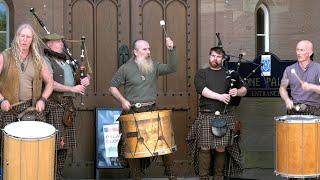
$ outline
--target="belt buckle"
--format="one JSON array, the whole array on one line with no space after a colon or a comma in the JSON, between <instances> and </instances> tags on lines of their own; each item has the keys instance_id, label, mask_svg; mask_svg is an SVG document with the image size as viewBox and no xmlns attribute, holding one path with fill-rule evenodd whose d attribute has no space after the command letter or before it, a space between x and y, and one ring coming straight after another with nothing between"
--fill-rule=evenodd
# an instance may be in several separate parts
<instances>
[{"instance_id":1,"label":"belt buckle","mask_svg":"<svg viewBox=\"0 0 320 180\"><path fill-rule=\"evenodd\" d=\"M135 108L141 108L142 106L142 104L140 103L136 103L134 104Z\"/></svg>"}]
</instances>

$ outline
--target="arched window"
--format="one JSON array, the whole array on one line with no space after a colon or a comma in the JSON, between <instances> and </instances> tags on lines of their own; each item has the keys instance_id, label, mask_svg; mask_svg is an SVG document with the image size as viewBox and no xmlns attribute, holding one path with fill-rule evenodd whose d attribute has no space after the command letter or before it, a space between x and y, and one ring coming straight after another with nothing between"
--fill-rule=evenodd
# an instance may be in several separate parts
<instances>
[{"instance_id":1,"label":"arched window","mask_svg":"<svg viewBox=\"0 0 320 180\"><path fill-rule=\"evenodd\" d=\"M261 4L258 8L256 14L256 54L257 56L263 53L264 52L269 52L269 12L267 8L264 4Z\"/></svg>"},{"instance_id":2,"label":"arched window","mask_svg":"<svg viewBox=\"0 0 320 180\"><path fill-rule=\"evenodd\" d=\"M1 52L5 49L9 47L9 10L7 4L2 0L0 0L0 52Z\"/></svg>"}]
</instances>

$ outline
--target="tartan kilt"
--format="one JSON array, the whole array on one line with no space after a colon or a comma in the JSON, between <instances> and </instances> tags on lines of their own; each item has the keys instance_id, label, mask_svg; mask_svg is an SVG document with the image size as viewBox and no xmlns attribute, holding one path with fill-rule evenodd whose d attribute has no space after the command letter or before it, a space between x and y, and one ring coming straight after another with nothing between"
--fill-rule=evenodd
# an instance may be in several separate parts
<instances>
[{"instance_id":1,"label":"tartan kilt","mask_svg":"<svg viewBox=\"0 0 320 180\"><path fill-rule=\"evenodd\" d=\"M226 148L226 161L224 169L224 176L229 177L233 175L236 175L242 172L244 168L240 146L240 136L235 137L236 133L235 131L236 123L235 117L233 113L221 114L218 119L225 119L227 127L227 133L222 137L217 137L213 135L211 128L211 120L217 118L214 113L200 112L198 116L191 127L186 139L188 147L190 151L191 159L194 166L195 172L197 175L199 172L199 166L198 162L199 150L202 148L216 149L218 146L222 146Z\"/></svg>"},{"instance_id":2,"label":"tartan kilt","mask_svg":"<svg viewBox=\"0 0 320 180\"><path fill-rule=\"evenodd\" d=\"M307 108L303 111L296 111L293 109L287 110L287 114L290 115L311 115L320 116L320 107L312 106L307 105ZM297 105L296 103L295 105Z\"/></svg>"},{"instance_id":3,"label":"tartan kilt","mask_svg":"<svg viewBox=\"0 0 320 180\"><path fill-rule=\"evenodd\" d=\"M60 102L58 102L50 98L48 100L46 106L45 114L46 118L46 122L52 125L57 129L57 133L56 146L57 150L63 149L74 148L76 147L76 136L75 121L76 119L74 114L73 122L71 127L67 127L63 124L63 120L65 112L68 107L73 106L73 100L72 96L67 98L63 98Z\"/></svg>"},{"instance_id":4,"label":"tartan kilt","mask_svg":"<svg viewBox=\"0 0 320 180\"><path fill-rule=\"evenodd\" d=\"M1 130L2 128L3 130L5 126L14 122L17 122L18 120L18 114L19 114L25 110L30 107L32 107L32 100L28 100L28 101L13 107L12 108L13 111L4 111L0 110ZM31 115L35 116L35 121L40 121L45 122L45 116L43 112L31 111L25 114L26 115ZM2 143L2 139L3 133L0 137L0 143Z\"/></svg>"},{"instance_id":5,"label":"tartan kilt","mask_svg":"<svg viewBox=\"0 0 320 180\"><path fill-rule=\"evenodd\" d=\"M25 102L16 106L12 107L13 111L14 112L10 111L4 112L6 111L0 111L1 123L1 129L2 129L7 125L11 123L19 121L18 120L18 114L19 114L25 110L30 107L32 107L32 100L29 100ZM45 117L43 112L32 111L25 114L26 115L34 115L36 119L34 120L37 121L41 121L45 122Z\"/></svg>"}]
</instances>

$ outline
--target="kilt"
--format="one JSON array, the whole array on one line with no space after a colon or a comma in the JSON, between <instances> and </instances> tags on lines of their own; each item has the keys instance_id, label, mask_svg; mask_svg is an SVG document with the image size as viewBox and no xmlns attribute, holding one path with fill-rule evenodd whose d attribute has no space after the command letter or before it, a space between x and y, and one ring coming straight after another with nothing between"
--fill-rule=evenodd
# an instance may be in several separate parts
<instances>
[{"instance_id":1,"label":"kilt","mask_svg":"<svg viewBox=\"0 0 320 180\"><path fill-rule=\"evenodd\" d=\"M287 110L287 114L290 115L311 115L320 116L320 107L306 105L306 109L302 111L296 111L295 109ZM295 105L297 105L296 103Z\"/></svg>"},{"instance_id":2,"label":"kilt","mask_svg":"<svg viewBox=\"0 0 320 180\"><path fill-rule=\"evenodd\" d=\"M7 125L14 122L18 121L18 114L19 114L25 110L29 107L32 107L32 100L29 100L16 106L12 107L12 111L4 112L6 111L0 111L1 126L1 130L2 129ZM45 117L43 112L32 111L25 114L26 115L34 115L35 117L35 121L45 121Z\"/></svg>"},{"instance_id":3,"label":"kilt","mask_svg":"<svg viewBox=\"0 0 320 180\"><path fill-rule=\"evenodd\" d=\"M0 111L0 117L1 129L4 129L5 126L11 123L19 121L18 120L18 115L29 107L32 107L32 100L29 100L25 102L20 104L13 107L11 111ZM36 118L33 120L37 121L40 121L45 122L45 117L43 112L31 111L29 112L28 112L24 115L32 115ZM0 145L2 142L2 134L0 137Z\"/></svg>"},{"instance_id":4,"label":"kilt","mask_svg":"<svg viewBox=\"0 0 320 180\"><path fill-rule=\"evenodd\" d=\"M200 149L203 148L215 149L219 146L224 146L226 150L226 161L224 169L224 176L229 177L238 174L242 172L244 168L242 160L242 156L240 146L240 137L236 135L235 129L236 125L235 117L233 113L222 114L218 117L226 120L227 128L227 133L222 137L217 137L213 135L211 128L211 120L217 117L213 113L203 112L199 112L198 116L191 127L186 139L190 152L192 163L194 165L195 173L198 174L199 172L198 158Z\"/></svg>"},{"instance_id":5,"label":"kilt","mask_svg":"<svg viewBox=\"0 0 320 180\"><path fill-rule=\"evenodd\" d=\"M67 98L62 98L60 102L58 102L50 98L48 99L45 110L46 122L52 125L58 130L57 133L57 137L56 146L57 150L63 149L74 148L75 148L76 144L76 139L75 118L72 118L75 120L71 123L73 123L71 127L67 127L63 124L63 120L66 109L71 106L74 106L72 97L65 97Z\"/></svg>"}]
</instances>

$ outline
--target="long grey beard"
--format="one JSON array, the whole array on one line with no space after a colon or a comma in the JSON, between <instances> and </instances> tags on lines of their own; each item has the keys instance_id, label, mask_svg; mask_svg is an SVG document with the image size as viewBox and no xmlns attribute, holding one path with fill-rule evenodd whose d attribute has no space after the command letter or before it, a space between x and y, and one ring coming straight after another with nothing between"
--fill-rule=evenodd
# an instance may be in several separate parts
<instances>
[{"instance_id":1,"label":"long grey beard","mask_svg":"<svg viewBox=\"0 0 320 180\"><path fill-rule=\"evenodd\" d=\"M144 75L147 75L151 73L152 71L153 73L154 68L153 63L151 59L152 58L147 58L149 59L143 59L145 60L139 59L141 60L136 61L139 71Z\"/></svg>"}]
</instances>

